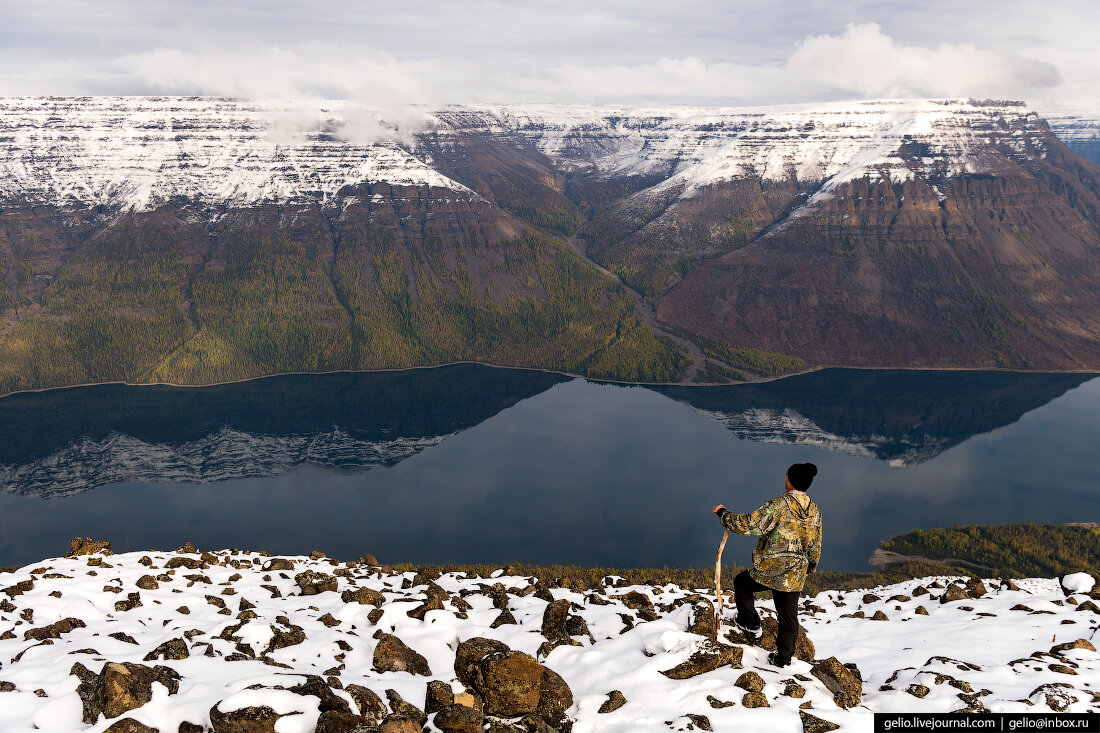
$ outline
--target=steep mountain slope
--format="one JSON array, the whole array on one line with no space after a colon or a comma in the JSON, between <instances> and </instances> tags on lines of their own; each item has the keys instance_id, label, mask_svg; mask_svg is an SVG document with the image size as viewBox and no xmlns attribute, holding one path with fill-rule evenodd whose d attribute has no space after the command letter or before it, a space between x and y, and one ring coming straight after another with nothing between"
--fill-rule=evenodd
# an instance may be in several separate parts
<instances>
[{"instance_id":1,"label":"steep mountain slope","mask_svg":"<svg viewBox=\"0 0 1100 733\"><path fill-rule=\"evenodd\" d=\"M675 380L689 363L653 326L656 315L692 345L694 378L737 376L728 366L774 376L804 363L880 366L1001 366L1054 369L1100 368L1099 228L1100 170L1070 152L1035 113L1015 102L903 100L760 109L545 106L470 106L418 111L400 131L352 104L174 98L12 98L0 104L0 390L108 380L210 382L288 371L402 367L471 359L643 381ZM634 293L599 271L613 271Z\"/></svg>"}]
</instances>

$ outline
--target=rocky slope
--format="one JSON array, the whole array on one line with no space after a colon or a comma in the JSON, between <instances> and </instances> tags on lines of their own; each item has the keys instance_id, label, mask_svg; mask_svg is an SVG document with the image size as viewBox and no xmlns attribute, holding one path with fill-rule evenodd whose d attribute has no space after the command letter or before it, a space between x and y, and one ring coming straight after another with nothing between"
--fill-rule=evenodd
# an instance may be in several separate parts
<instances>
[{"instance_id":1,"label":"rocky slope","mask_svg":"<svg viewBox=\"0 0 1100 733\"><path fill-rule=\"evenodd\" d=\"M468 359L537 366L638 381L676 380L687 358L655 337L651 312L595 266L605 267L656 305L661 320L722 344L800 357L811 365L962 366L1076 369L1100 366L1097 259L1100 171L1070 152L1040 117L1018 102L960 100L858 102L777 109L470 106L418 111L398 128L351 104L162 98L8 98L0 107L0 390L104 380L210 382L274 372L410 366ZM714 372L697 362L689 374Z\"/></svg>"},{"instance_id":2,"label":"rocky slope","mask_svg":"<svg viewBox=\"0 0 1100 733\"><path fill-rule=\"evenodd\" d=\"M6 731L262 731L444 731L448 733L526 731L793 730L868 729L874 711L1096 711L1098 658L1089 638L1097 629L1096 581L1084 573L1059 581L928 578L865 591L828 591L802 601L803 630L792 666L777 669L766 663L767 648L774 646L774 620L765 614L763 638L755 641L714 623L713 594L665 584L630 586L610 576L596 592L547 587L499 570L489 578L390 571L370 557L344 564L324 557L278 557L241 551L106 554L103 543L74 540L70 555L3 574L0 605L0 726Z\"/></svg>"}]
</instances>

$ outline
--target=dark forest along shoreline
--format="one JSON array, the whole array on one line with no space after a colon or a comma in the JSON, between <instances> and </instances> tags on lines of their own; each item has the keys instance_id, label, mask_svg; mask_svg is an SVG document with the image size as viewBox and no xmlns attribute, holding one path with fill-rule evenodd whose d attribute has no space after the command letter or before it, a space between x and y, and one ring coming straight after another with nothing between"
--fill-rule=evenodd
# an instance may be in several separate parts
<instances>
[{"instance_id":1,"label":"dark forest along shoreline","mask_svg":"<svg viewBox=\"0 0 1100 733\"><path fill-rule=\"evenodd\" d=\"M195 542L210 547L253 547L286 554L322 550L345 558L369 552L416 563L528 562L637 567L705 566L717 542L707 510L717 501L749 511L779 491L785 465L810 459L823 469L812 491L826 518L824 569L862 571L880 538L922 527L1015 521L1068 522L1095 517L1100 469L1093 468L1092 449L1099 440L1100 381L1089 374L826 369L771 382L722 386L622 386L547 372L463 364L430 369L273 377L205 388L109 385L13 395L0 400L0 566L45 556L73 536L108 536L120 551ZM726 551L731 563L751 548L734 544Z\"/></svg>"}]
</instances>

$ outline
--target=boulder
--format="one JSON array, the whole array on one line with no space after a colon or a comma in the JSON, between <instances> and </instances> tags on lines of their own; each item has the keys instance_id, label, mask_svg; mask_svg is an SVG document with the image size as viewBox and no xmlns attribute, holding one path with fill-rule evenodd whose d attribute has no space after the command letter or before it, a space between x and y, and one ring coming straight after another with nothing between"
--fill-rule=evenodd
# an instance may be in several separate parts
<instances>
[{"instance_id":1,"label":"boulder","mask_svg":"<svg viewBox=\"0 0 1100 733\"><path fill-rule=\"evenodd\" d=\"M494 629L504 625L516 625L519 623L509 609L503 609L489 626Z\"/></svg>"},{"instance_id":2,"label":"boulder","mask_svg":"<svg viewBox=\"0 0 1100 733\"><path fill-rule=\"evenodd\" d=\"M692 604L691 617L687 628L688 632L716 640L718 631L716 613L714 606L708 599L698 598Z\"/></svg>"},{"instance_id":3,"label":"boulder","mask_svg":"<svg viewBox=\"0 0 1100 733\"><path fill-rule=\"evenodd\" d=\"M338 581L334 576L327 574L311 570L307 570L294 576L295 583L299 586L301 595L314 595L325 592L335 592L338 587Z\"/></svg>"},{"instance_id":4,"label":"boulder","mask_svg":"<svg viewBox=\"0 0 1100 733\"><path fill-rule=\"evenodd\" d=\"M154 661L162 658L165 660L181 660L189 657L189 651L186 643L183 638L175 638L161 644L155 649L144 657L144 661Z\"/></svg>"},{"instance_id":5,"label":"boulder","mask_svg":"<svg viewBox=\"0 0 1100 733\"><path fill-rule=\"evenodd\" d=\"M454 704L454 695L452 687L449 683L439 680L432 680L427 686L424 709L425 713L430 715Z\"/></svg>"},{"instance_id":6,"label":"boulder","mask_svg":"<svg viewBox=\"0 0 1100 733\"><path fill-rule=\"evenodd\" d=\"M660 672L665 676L676 680L688 679L709 672L724 666L729 666L735 668L741 668L743 649L707 639L700 643L695 651L688 659L672 668Z\"/></svg>"},{"instance_id":7,"label":"boulder","mask_svg":"<svg viewBox=\"0 0 1100 733\"><path fill-rule=\"evenodd\" d=\"M963 600L969 598L966 590L962 587L952 582L947 588L939 599L941 604Z\"/></svg>"},{"instance_id":8,"label":"boulder","mask_svg":"<svg viewBox=\"0 0 1100 733\"><path fill-rule=\"evenodd\" d=\"M906 692L911 695L918 698L925 698L930 692L930 688L924 685L915 683L910 685L906 688Z\"/></svg>"},{"instance_id":9,"label":"boulder","mask_svg":"<svg viewBox=\"0 0 1100 733\"><path fill-rule=\"evenodd\" d=\"M294 569L295 567L294 561L284 558L273 558L263 565L262 570L267 572L282 571L289 571Z\"/></svg>"},{"instance_id":10,"label":"boulder","mask_svg":"<svg viewBox=\"0 0 1100 733\"><path fill-rule=\"evenodd\" d=\"M823 683L834 695L834 701L838 706L846 709L860 704L862 696L862 682L854 673L833 656L813 664L811 673Z\"/></svg>"},{"instance_id":11,"label":"boulder","mask_svg":"<svg viewBox=\"0 0 1100 733\"><path fill-rule=\"evenodd\" d=\"M444 733L482 733L482 715L470 707L452 704L438 711L434 719L434 726Z\"/></svg>"},{"instance_id":12,"label":"boulder","mask_svg":"<svg viewBox=\"0 0 1100 733\"><path fill-rule=\"evenodd\" d=\"M422 727L418 721L410 717L398 714L393 714L388 716L383 720L378 729L378 733L421 733Z\"/></svg>"},{"instance_id":13,"label":"boulder","mask_svg":"<svg viewBox=\"0 0 1100 733\"><path fill-rule=\"evenodd\" d=\"M143 575L136 581L136 585L139 589L146 590L155 590L159 588L159 582L153 575Z\"/></svg>"},{"instance_id":14,"label":"boulder","mask_svg":"<svg viewBox=\"0 0 1100 733\"><path fill-rule=\"evenodd\" d=\"M1100 574L1090 571L1068 574L1060 578L1059 582L1063 593L1067 596L1074 594L1084 594L1096 599L1100 599Z\"/></svg>"},{"instance_id":15,"label":"boulder","mask_svg":"<svg viewBox=\"0 0 1100 733\"><path fill-rule=\"evenodd\" d=\"M461 682L476 693L483 700L485 714L503 717L511 717L534 714L552 726L559 727L566 722L565 712L573 703L571 690L560 676L527 654L512 650L501 642L480 637L476 637L460 644L456 654L455 671Z\"/></svg>"},{"instance_id":16,"label":"boulder","mask_svg":"<svg viewBox=\"0 0 1100 733\"><path fill-rule=\"evenodd\" d=\"M320 714L313 733L358 733L365 730L366 726L364 720L352 714L334 710L324 710Z\"/></svg>"},{"instance_id":17,"label":"boulder","mask_svg":"<svg viewBox=\"0 0 1100 733\"><path fill-rule=\"evenodd\" d=\"M733 685L750 692L761 692L764 687L764 681L762 677L754 671L747 671L740 675Z\"/></svg>"},{"instance_id":18,"label":"boulder","mask_svg":"<svg viewBox=\"0 0 1100 733\"><path fill-rule=\"evenodd\" d=\"M219 704L215 704L210 710L210 719L213 733L275 733L275 724L282 716L268 706L246 707L226 712L222 712L219 708Z\"/></svg>"},{"instance_id":19,"label":"boulder","mask_svg":"<svg viewBox=\"0 0 1100 733\"><path fill-rule=\"evenodd\" d=\"M350 684L344 689L352 698L359 710L359 713L368 724L378 726L385 717L387 712L385 704L377 693L358 684Z\"/></svg>"},{"instance_id":20,"label":"boulder","mask_svg":"<svg viewBox=\"0 0 1100 733\"><path fill-rule=\"evenodd\" d=\"M986 594L988 590L982 581L977 577L969 579L965 587L968 597L975 599L980 598Z\"/></svg>"},{"instance_id":21,"label":"boulder","mask_svg":"<svg viewBox=\"0 0 1100 733\"><path fill-rule=\"evenodd\" d=\"M761 692L746 692L742 699L742 705L746 708L770 707L767 697Z\"/></svg>"},{"instance_id":22,"label":"boulder","mask_svg":"<svg viewBox=\"0 0 1100 733\"><path fill-rule=\"evenodd\" d=\"M425 725L428 716L419 708L413 704L403 699L401 695L395 690L391 689L386 689L385 694L389 702L389 707L393 713L401 715L417 720L421 726Z\"/></svg>"},{"instance_id":23,"label":"boulder","mask_svg":"<svg viewBox=\"0 0 1100 733\"><path fill-rule=\"evenodd\" d=\"M112 555L109 541L101 541L86 537L82 538L78 537L70 540L69 546L69 550L65 555L66 558L71 558L99 553L106 555Z\"/></svg>"},{"instance_id":24,"label":"boulder","mask_svg":"<svg viewBox=\"0 0 1100 733\"><path fill-rule=\"evenodd\" d=\"M96 684L96 700L98 708L107 719L118 717L149 702L152 698L152 685L155 681L167 688L169 696L178 693L180 676L172 669L162 666L149 667L131 663L113 663L109 662L104 664Z\"/></svg>"},{"instance_id":25,"label":"boulder","mask_svg":"<svg viewBox=\"0 0 1100 733\"><path fill-rule=\"evenodd\" d=\"M307 639L303 628L294 624L291 624L285 616L280 616L275 620L286 628L280 628L274 625L270 626L273 633L272 637L261 656L269 653L278 649L285 648L303 643Z\"/></svg>"},{"instance_id":26,"label":"boulder","mask_svg":"<svg viewBox=\"0 0 1100 733\"><path fill-rule=\"evenodd\" d=\"M305 681L287 689L289 691L299 695L317 697L319 701L318 707L321 712L334 711L342 714L353 715L349 705L342 697L335 694L320 676L314 675L307 675Z\"/></svg>"},{"instance_id":27,"label":"boulder","mask_svg":"<svg viewBox=\"0 0 1100 733\"><path fill-rule=\"evenodd\" d=\"M373 659L373 670L380 672L408 672L412 674L428 676L432 674L431 670L427 661L424 657L404 644L398 637L390 634L380 633L378 643L375 648Z\"/></svg>"},{"instance_id":28,"label":"boulder","mask_svg":"<svg viewBox=\"0 0 1100 733\"><path fill-rule=\"evenodd\" d=\"M28 630L24 634L24 640L36 640L41 641L47 639L55 639L60 638L61 634L68 633L75 629L87 627L85 622L80 619L71 617L62 619L52 624L42 627Z\"/></svg>"},{"instance_id":29,"label":"boulder","mask_svg":"<svg viewBox=\"0 0 1100 733\"><path fill-rule=\"evenodd\" d=\"M372 605L376 607L381 607L384 602L384 595L380 592L366 587L362 587L354 590L345 590L341 595L341 600L345 603L350 603L354 602L364 605Z\"/></svg>"}]
</instances>

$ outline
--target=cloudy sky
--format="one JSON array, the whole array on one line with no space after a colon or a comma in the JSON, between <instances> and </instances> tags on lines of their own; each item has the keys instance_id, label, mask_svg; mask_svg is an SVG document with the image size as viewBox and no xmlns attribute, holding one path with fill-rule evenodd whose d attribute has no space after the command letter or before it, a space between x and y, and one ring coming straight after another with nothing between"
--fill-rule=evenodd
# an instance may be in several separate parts
<instances>
[{"instance_id":1,"label":"cloudy sky","mask_svg":"<svg viewBox=\"0 0 1100 733\"><path fill-rule=\"evenodd\" d=\"M758 105L885 97L973 96L1022 99L1041 109L1100 107L1100 4L1094 0L977 0L797 0L709 0L424 0L416 3L388 0L0 0L0 95L81 94L186 94L258 97L314 97L424 103L496 102L679 103Z\"/></svg>"}]
</instances>

